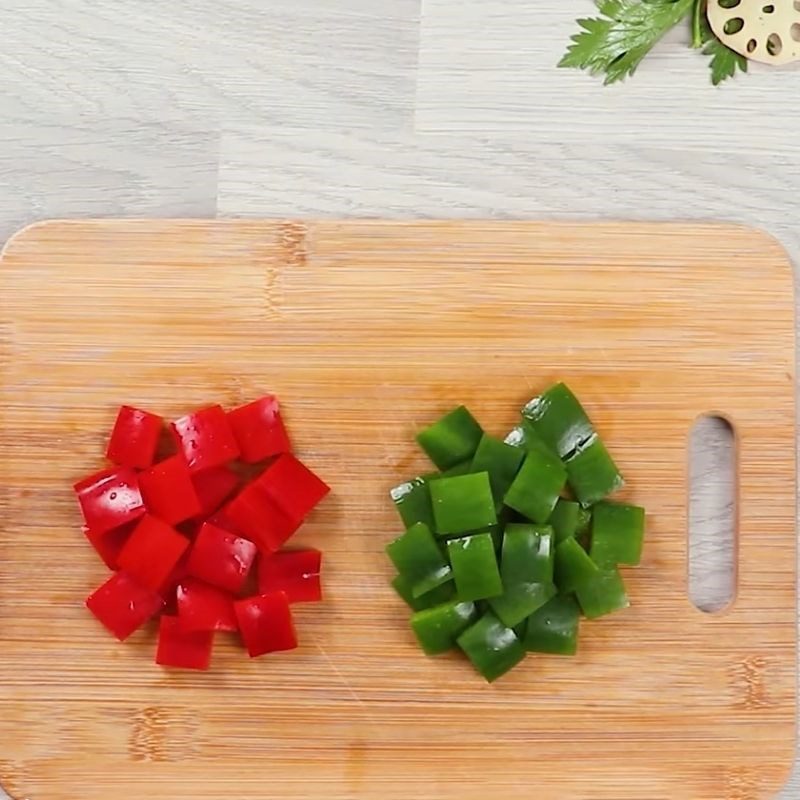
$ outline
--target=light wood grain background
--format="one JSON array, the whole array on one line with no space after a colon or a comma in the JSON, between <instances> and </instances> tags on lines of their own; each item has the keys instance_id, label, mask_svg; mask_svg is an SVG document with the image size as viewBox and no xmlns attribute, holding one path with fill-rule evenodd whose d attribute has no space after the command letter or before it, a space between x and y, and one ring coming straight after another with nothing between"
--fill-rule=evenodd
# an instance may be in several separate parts
<instances>
[{"instance_id":1,"label":"light wood grain background","mask_svg":"<svg viewBox=\"0 0 800 800\"><path fill-rule=\"evenodd\" d=\"M591 0L261 0L189 0L179 4L140 0L0 0L4 38L0 53L0 241L22 225L42 218L76 216L323 216L722 219L764 227L783 242L796 264L800 255L800 230L794 221L800 180L799 71L761 68L716 91L709 87L705 60L680 46L683 32L669 37L631 83L605 90L586 76L553 69L578 16L591 12ZM694 572L707 575L699 599L712 606L726 591L724 575L707 571L721 553L718 543L731 518L724 483L712 480L698 498L703 510ZM720 460L722 433L712 424L693 453L698 474L715 472ZM796 777L783 797L800 797L800 777Z\"/></svg>"}]
</instances>

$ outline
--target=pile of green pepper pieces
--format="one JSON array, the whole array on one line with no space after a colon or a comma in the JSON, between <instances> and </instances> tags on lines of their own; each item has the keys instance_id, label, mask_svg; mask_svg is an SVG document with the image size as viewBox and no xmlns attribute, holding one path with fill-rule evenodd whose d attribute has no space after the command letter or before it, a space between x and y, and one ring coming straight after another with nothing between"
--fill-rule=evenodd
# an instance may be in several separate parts
<instances>
[{"instance_id":1,"label":"pile of green pepper pieces","mask_svg":"<svg viewBox=\"0 0 800 800\"><path fill-rule=\"evenodd\" d=\"M623 485L622 477L581 404L567 386L560 382L523 406L520 423L502 440L487 435L467 409L461 405L418 434L417 441L439 470L396 486L390 494L407 531L385 548L398 572L391 585L412 609L411 627L424 652L432 656L458 646L488 682L496 679L520 662L527 652L573 655L577 651L579 617L596 618L630 605L618 565L637 565L641 559L645 514L641 507L608 501L607 497Z\"/></svg>"}]
</instances>

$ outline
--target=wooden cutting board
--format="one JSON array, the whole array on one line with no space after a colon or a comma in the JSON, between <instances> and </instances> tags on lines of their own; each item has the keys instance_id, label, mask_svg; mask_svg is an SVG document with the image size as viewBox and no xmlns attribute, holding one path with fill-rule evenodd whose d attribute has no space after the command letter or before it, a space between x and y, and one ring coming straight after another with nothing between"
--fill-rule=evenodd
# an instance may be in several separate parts
<instances>
[{"instance_id":1,"label":"wooden cutting board","mask_svg":"<svg viewBox=\"0 0 800 800\"><path fill-rule=\"evenodd\" d=\"M791 267L778 243L761 233L730 226L492 222L89 221L36 224L9 242L0 271L0 744L0 780L16 798L35 800L184 799L465 800L748 800L771 797L785 779L793 759L795 716L795 504L794 305ZM650 527L642 566L626 570L632 609L585 625L577 658L532 657L497 684L485 685L462 658L421 656L406 626L407 613L387 585L392 573L382 548L400 527L386 495L389 486L426 468L411 439L416 428L462 401L497 435L511 427L522 402L558 378L567 379L586 405L629 481L622 497L647 506ZM101 466L106 436L119 403L130 402L168 416L211 402L239 404L268 390L279 393L300 455L335 488L296 539L326 551L326 603L296 608L302 645L296 652L249 661L232 638L220 637L209 674L169 672L153 665L154 629L142 630L124 645L111 640L81 606L84 597L107 574L83 539L71 483ZM687 596L687 444L695 418L709 411L725 415L735 427L738 451L738 594L723 614L701 614Z\"/></svg>"}]
</instances>

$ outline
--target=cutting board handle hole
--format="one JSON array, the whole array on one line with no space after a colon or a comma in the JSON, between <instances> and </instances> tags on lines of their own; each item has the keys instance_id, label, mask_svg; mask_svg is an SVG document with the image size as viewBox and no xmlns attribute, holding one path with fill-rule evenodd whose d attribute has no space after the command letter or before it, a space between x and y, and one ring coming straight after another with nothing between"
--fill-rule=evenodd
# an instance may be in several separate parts
<instances>
[{"instance_id":1,"label":"cutting board handle hole","mask_svg":"<svg viewBox=\"0 0 800 800\"><path fill-rule=\"evenodd\" d=\"M699 418L691 429L689 445L688 582L689 599L698 610L709 613L719 612L729 606L736 594L737 558L736 535L737 509L737 473L735 435L731 423L720 416L708 414Z\"/></svg>"}]
</instances>

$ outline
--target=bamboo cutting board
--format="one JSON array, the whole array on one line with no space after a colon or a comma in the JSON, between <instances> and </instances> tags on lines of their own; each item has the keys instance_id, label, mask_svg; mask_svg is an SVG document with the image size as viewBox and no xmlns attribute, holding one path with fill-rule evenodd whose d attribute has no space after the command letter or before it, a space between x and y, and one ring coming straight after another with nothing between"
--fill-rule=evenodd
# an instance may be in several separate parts
<instances>
[{"instance_id":1,"label":"bamboo cutting board","mask_svg":"<svg viewBox=\"0 0 800 800\"><path fill-rule=\"evenodd\" d=\"M8 243L0 271L0 780L14 797L33 800L190 799L421 800L750 800L772 797L785 779L793 759L795 716L795 450L793 294L791 267L777 242L755 231L729 226L480 222L95 221L36 224ZM387 487L426 468L411 439L416 428L462 401L497 435L511 427L522 402L560 377L582 398L629 482L621 497L647 506L650 527L641 568L625 570L633 608L585 625L577 658L532 657L495 685L485 685L460 657L424 658L412 641L401 602L392 595L383 545L399 532ZM119 403L129 402L169 416L206 403L239 404L268 390L279 393L299 454L335 488L296 539L325 549L327 602L296 609L302 647L291 653L249 661L233 639L220 638L209 674L167 672L153 664L154 627L119 645L82 608L83 597L107 575L83 538L71 483L101 466L105 439ZM692 422L708 411L726 415L736 430L738 456L738 571L736 600L721 614L703 614L687 596L687 444Z\"/></svg>"}]
</instances>

